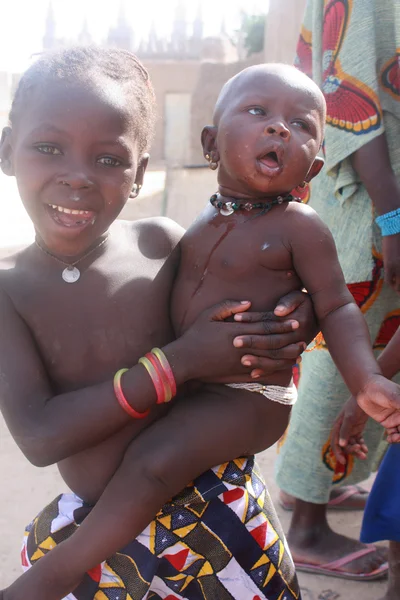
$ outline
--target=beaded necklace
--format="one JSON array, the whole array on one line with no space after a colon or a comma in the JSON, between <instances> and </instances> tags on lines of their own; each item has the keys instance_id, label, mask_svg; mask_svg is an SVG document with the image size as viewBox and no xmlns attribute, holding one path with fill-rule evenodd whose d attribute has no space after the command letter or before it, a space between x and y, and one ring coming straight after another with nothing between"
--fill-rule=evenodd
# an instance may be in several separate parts
<instances>
[{"instance_id":1,"label":"beaded necklace","mask_svg":"<svg viewBox=\"0 0 400 600\"><path fill-rule=\"evenodd\" d=\"M219 199L224 197L218 193L214 193L210 199L210 203L216 208L217 208L222 216L230 216L235 212L241 210L250 211L256 209L261 209L261 215L266 214L273 206L282 204L284 202L301 201L289 193L285 196L278 196L273 198L267 202L261 202L253 203L246 200L244 203L240 198L224 201Z\"/></svg>"}]
</instances>

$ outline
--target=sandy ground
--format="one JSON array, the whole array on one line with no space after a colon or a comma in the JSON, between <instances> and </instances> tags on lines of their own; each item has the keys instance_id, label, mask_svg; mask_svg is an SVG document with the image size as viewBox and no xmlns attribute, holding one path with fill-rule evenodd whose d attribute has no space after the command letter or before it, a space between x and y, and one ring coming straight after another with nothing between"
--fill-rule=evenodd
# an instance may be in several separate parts
<instances>
[{"instance_id":1,"label":"sandy ground","mask_svg":"<svg viewBox=\"0 0 400 600\"><path fill-rule=\"evenodd\" d=\"M0 588L10 584L20 573L19 556L20 544L24 527L39 510L60 493L65 491L65 487L55 467L40 469L32 467L17 448L0 416ZM168 197L163 193L165 174L161 171L150 172L140 201L126 207L122 216L129 218L159 214L167 214L186 226L207 198L206 192L213 191L213 173L197 170L190 173L173 173L168 175L169 187ZM0 257L33 240L33 231L18 198L14 182L0 174ZM357 583L319 576L299 575L303 593L303 600L376 600L383 595L386 583ZM330 512L330 520L335 529L352 537L358 537L362 515L357 512L341 513ZM270 449L258 457L274 501L278 497L273 477L273 467L275 459L275 449ZM284 528L288 527L289 515L278 509ZM179 183L179 188L174 186Z\"/></svg>"}]
</instances>

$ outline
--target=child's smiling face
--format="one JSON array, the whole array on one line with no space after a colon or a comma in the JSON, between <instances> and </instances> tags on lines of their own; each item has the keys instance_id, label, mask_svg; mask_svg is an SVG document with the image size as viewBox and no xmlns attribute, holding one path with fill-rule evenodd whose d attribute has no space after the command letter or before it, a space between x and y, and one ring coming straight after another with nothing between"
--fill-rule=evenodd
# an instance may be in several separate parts
<instances>
[{"instance_id":1,"label":"child's smiling face","mask_svg":"<svg viewBox=\"0 0 400 600\"><path fill-rule=\"evenodd\" d=\"M30 102L26 102L16 123L3 142L3 153L10 165L10 174L15 175L22 200L40 238L53 253L65 256L73 256L85 251L103 234L118 215L132 191L135 181L141 180L146 164L141 158L136 137L135 118L140 118L135 112L132 101L118 84L109 81L85 84L79 83L53 83L38 87L31 95Z\"/></svg>"},{"instance_id":2,"label":"child's smiling face","mask_svg":"<svg viewBox=\"0 0 400 600\"><path fill-rule=\"evenodd\" d=\"M215 147L220 161L218 176L219 185L225 192L256 197L290 192L308 177L316 175L313 165L322 141L325 117L323 96L311 81L293 68L280 65L262 65L245 70L231 81L217 105L215 116Z\"/></svg>"}]
</instances>

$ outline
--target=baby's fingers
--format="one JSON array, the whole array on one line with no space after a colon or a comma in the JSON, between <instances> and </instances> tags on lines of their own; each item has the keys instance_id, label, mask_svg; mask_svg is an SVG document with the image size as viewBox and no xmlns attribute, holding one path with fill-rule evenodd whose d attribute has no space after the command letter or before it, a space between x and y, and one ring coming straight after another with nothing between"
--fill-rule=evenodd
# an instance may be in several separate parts
<instances>
[{"instance_id":1,"label":"baby's fingers","mask_svg":"<svg viewBox=\"0 0 400 600\"><path fill-rule=\"evenodd\" d=\"M389 433L388 429L387 432L387 442L391 444L400 443L400 434L397 430L393 433Z\"/></svg>"}]
</instances>

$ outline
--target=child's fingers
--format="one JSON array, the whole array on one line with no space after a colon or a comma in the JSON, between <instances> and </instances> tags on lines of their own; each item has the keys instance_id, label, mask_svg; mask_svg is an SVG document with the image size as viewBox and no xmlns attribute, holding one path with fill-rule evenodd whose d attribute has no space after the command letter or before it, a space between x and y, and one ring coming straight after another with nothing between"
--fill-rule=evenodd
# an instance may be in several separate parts
<instances>
[{"instance_id":1,"label":"child's fingers","mask_svg":"<svg viewBox=\"0 0 400 600\"><path fill-rule=\"evenodd\" d=\"M346 454L346 448L341 446L339 442L339 436L341 429L343 421L343 415L339 415L333 426L331 434L331 447L334 454L337 460L341 464L346 464L347 459Z\"/></svg>"},{"instance_id":2,"label":"child's fingers","mask_svg":"<svg viewBox=\"0 0 400 600\"><path fill-rule=\"evenodd\" d=\"M215 305L205 312L209 320L218 321L223 321L236 314L247 310L251 307L251 302L246 300L240 301L226 300L216 305Z\"/></svg>"},{"instance_id":3,"label":"child's fingers","mask_svg":"<svg viewBox=\"0 0 400 600\"><path fill-rule=\"evenodd\" d=\"M274 311L275 315L282 317L286 316L294 311L305 301L306 297L306 293L298 290L295 290L280 299Z\"/></svg>"},{"instance_id":4,"label":"child's fingers","mask_svg":"<svg viewBox=\"0 0 400 600\"><path fill-rule=\"evenodd\" d=\"M400 443L400 433L397 428L391 428L386 430L387 432L387 439L388 443L392 444L396 443Z\"/></svg>"},{"instance_id":5,"label":"child's fingers","mask_svg":"<svg viewBox=\"0 0 400 600\"><path fill-rule=\"evenodd\" d=\"M251 354L247 354L242 357L242 364L253 367L254 369L263 368L262 363L263 359L269 359L277 361L290 361L290 364L294 364L302 351L302 344L296 343L298 344L291 344L287 346L279 348L257 347L252 347L252 352L256 351L258 356ZM247 364L244 363L245 360Z\"/></svg>"},{"instance_id":6,"label":"child's fingers","mask_svg":"<svg viewBox=\"0 0 400 600\"><path fill-rule=\"evenodd\" d=\"M295 330L299 328L299 322L294 319L278 319L273 313L269 312L262 313L258 312L246 312L236 313L234 319L236 322L247 323L264 323L266 328L272 327L271 333L283 333Z\"/></svg>"},{"instance_id":7,"label":"child's fingers","mask_svg":"<svg viewBox=\"0 0 400 600\"><path fill-rule=\"evenodd\" d=\"M250 355L244 355L241 360L242 365L251 369L251 376L254 380L266 374L270 375L272 373L276 371L285 370L292 368L296 362L295 359L273 359L266 357L258 357Z\"/></svg>"}]
</instances>

